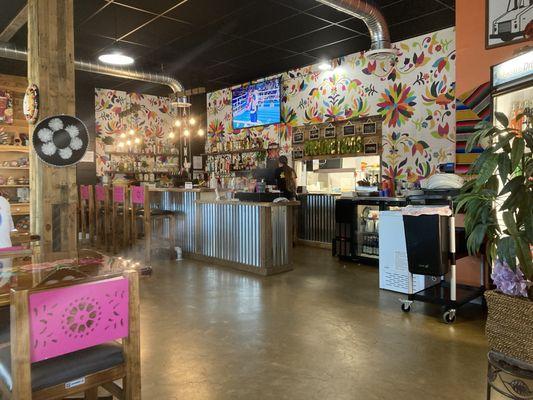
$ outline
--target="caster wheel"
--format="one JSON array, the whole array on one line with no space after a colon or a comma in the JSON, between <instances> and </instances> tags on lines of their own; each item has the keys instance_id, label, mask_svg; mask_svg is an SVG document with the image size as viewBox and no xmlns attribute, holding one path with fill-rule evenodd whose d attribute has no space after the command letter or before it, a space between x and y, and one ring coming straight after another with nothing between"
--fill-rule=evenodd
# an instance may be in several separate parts
<instances>
[{"instance_id":1,"label":"caster wheel","mask_svg":"<svg viewBox=\"0 0 533 400\"><path fill-rule=\"evenodd\" d=\"M406 313L410 312L411 310L411 305L406 303L402 303L401 306L401 310Z\"/></svg>"},{"instance_id":2,"label":"caster wheel","mask_svg":"<svg viewBox=\"0 0 533 400\"><path fill-rule=\"evenodd\" d=\"M451 323L455 322L456 318L455 310L449 310L445 312L444 311L443 317L442 315L443 321L447 324L453 324Z\"/></svg>"}]
</instances>

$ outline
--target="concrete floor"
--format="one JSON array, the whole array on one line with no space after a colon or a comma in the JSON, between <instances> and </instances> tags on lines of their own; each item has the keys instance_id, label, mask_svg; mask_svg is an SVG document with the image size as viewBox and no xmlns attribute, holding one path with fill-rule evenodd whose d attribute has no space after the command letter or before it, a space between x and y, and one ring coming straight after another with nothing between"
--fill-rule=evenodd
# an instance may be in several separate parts
<instances>
[{"instance_id":1,"label":"concrete floor","mask_svg":"<svg viewBox=\"0 0 533 400\"><path fill-rule=\"evenodd\" d=\"M486 354L483 314L480 306L470 305L460 309L455 325L441 323L439 306L418 304L410 314L400 312L399 294L378 290L378 268L337 261L325 250L300 247L295 250L295 271L264 278L196 261L162 262L155 264L153 276L142 281L142 358L143 400L268 399L395 399L481 400L485 398Z\"/></svg>"}]
</instances>

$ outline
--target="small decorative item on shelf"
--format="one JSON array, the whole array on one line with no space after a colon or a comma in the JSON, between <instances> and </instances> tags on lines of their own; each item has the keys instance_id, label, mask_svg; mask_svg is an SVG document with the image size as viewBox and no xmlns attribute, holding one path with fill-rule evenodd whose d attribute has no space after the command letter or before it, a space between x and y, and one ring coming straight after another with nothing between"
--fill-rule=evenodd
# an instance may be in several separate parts
<instances>
[{"instance_id":1,"label":"small decorative item on shelf","mask_svg":"<svg viewBox=\"0 0 533 400\"><path fill-rule=\"evenodd\" d=\"M19 134L17 133L16 133L13 138L13 145L16 146L22 146L22 140Z\"/></svg>"},{"instance_id":2,"label":"small decorative item on shelf","mask_svg":"<svg viewBox=\"0 0 533 400\"><path fill-rule=\"evenodd\" d=\"M7 180L7 185L15 185L15 178L13 176L9 176Z\"/></svg>"},{"instance_id":3,"label":"small decorative item on shelf","mask_svg":"<svg viewBox=\"0 0 533 400\"><path fill-rule=\"evenodd\" d=\"M23 112L26 119L30 124L34 124L37 122L39 114L39 91L37 85L31 83L26 90L23 101Z\"/></svg>"},{"instance_id":4,"label":"small decorative item on shelf","mask_svg":"<svg viewBox=\"0 0 533 400\"><path fill-rule=\"evenodd\" d=\"M0 128L0 144L4 145L8 143L9 137L7 133L6 131L5 133L5 128L1 127Z\"/></svg>"},{"instance_id":5,"label":"small decorative item on shelf","mask_svg":"<svg viewBox=\"0 0 533 400\"><path fill-rule=\"evenodd\" d=\"M6 180L5 179L3 176L0 176L0 185L5 185Z\"/></svg>"},{"instance_id":6,"label":"small decorative item on shelf","mask_svg":"<svg viewBox=\"0 0 533 400\"><path fill-rule=\"evenodd\" d=\"M30 227L30 220L29 216L23 216L17 220L15 224L15 228L19 231L28 231Z\"/></svg>"},{"instance_id":7,"label":"small decorative item on shelf","mask_svg":"<svg viewBox=\"0 0 533 400\"><path fill-rule=\"evenodd\" d=\"M466 211L465 227L468 238L467 242L469 253L475 254L485 249L490 263L495 262L492 277L497 289L485 292L488 308L486 334L491 349L517 360L533 365L533 263L530 245L533 241L531 228L533 216L531 210L531 176L533 172L533 140L532 115L526 112L517 116L511 123L505 115L497 112L495 115L498 127L484 121L475 126L478 130L469 139L465 150L469 152L482 143L491 143L472 165L469 172L474 177L465 184L457 201L457 212ZM505 226L500 226L499 212ZM514 123L522 119L523 123Z\"/></svg>"}]
</instances>

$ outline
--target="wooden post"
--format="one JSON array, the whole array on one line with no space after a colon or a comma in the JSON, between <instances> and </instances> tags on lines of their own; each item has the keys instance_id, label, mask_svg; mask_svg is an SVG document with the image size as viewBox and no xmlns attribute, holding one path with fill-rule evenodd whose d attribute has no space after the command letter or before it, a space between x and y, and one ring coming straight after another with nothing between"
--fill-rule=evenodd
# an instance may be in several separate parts
<instances>
[{"instance_id":1,"label":"wooden post","mask_svg":"<svg viewBox=\"0 0 533 400\"><path fill-rule=\"evenodd\" d=\"M73 0L28 0L28 81L39 86L40 96L40 119L60 114L75 115L75 97L73 11ZM41 235L41 246L46 258L73 257L77 254L77 202L76 167L57 168L48 166L39 160L34 151L30 148L30 173L31 233ZM29 128L33 135L33 127Z\"/></svg>"},{"instance_id":2,"label":"wooden post","mask_svg":"<svg viewBox=\"0 0 533 400\"><path fill-rule=\"evenodd\" d=\"M141 399L141 375L140 352L140 308L139 285L139 276L137 271L132 270L124 271L124 276L129 280L129 333L127 338L123 339L124 352L126 368L126 376L124 380L124 400L137 400Z\"/></svg>"},{"instance_id":3,"label":"wooden post","mask_svg":"<svg viewBox=\"0 0 533 400\"><path fill-rule=\"evenodd\" d=\"M24 290L16 291L11 289L11 303L10 308L11 352L13 390L13 399L31 399L32 395L31 378L30 339L29 318L28 291Z\"/></svg>"},{"instance_id":4,"label":"wooden post","mask_svg":"<svg viewBox=\"0 0 533 400\"><path fill-rule=\"evenodd\" d=\"M152 237L151 224L152 224L151 220L150 197L150 193L149 188L145 185L144 204L144 224L145 246L145 261L149 266L151 263L151 243Z\"/></svg>"}]
</instances>

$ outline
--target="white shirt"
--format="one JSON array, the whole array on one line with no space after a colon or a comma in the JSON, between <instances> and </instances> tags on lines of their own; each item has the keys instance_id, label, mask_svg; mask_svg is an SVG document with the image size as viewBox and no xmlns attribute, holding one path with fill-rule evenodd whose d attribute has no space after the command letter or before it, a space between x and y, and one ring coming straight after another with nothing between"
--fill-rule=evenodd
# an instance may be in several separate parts
<instances>
[{"instance_id":1,"label":"white shirt","mask_svg":"<svg viewBox=\"0 0 533 400\"><path fill-rule=\"evenodd\" d=\"M10 205L6 198L0 196L0 248L11 247L12 245L10 234L13 229L14 231L14 225L11 213Z\"/></svg>"}]
</instances>

